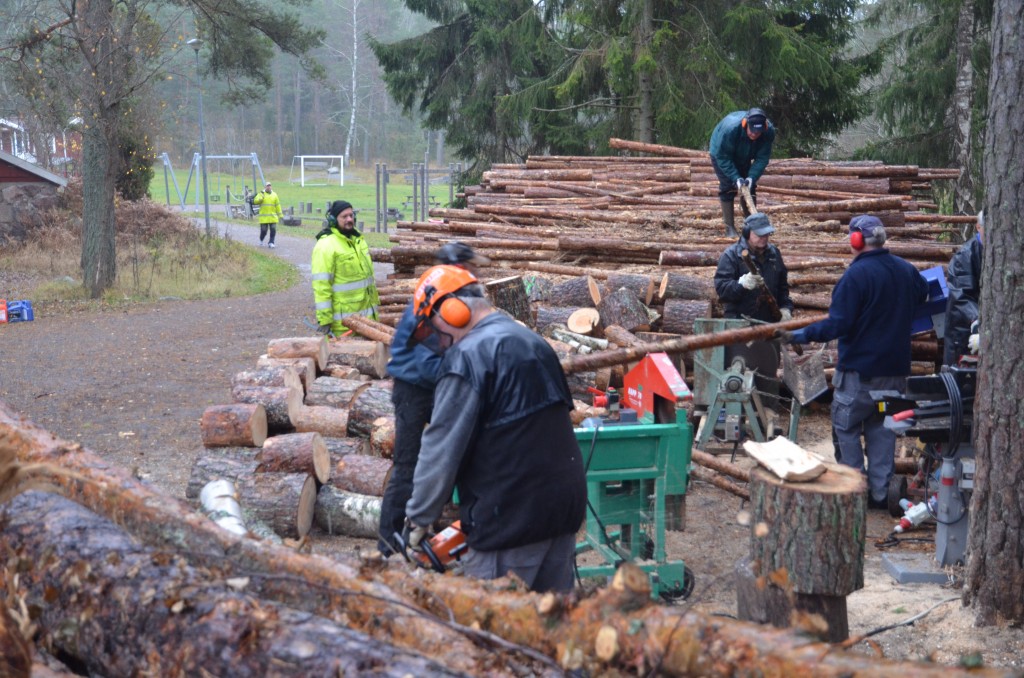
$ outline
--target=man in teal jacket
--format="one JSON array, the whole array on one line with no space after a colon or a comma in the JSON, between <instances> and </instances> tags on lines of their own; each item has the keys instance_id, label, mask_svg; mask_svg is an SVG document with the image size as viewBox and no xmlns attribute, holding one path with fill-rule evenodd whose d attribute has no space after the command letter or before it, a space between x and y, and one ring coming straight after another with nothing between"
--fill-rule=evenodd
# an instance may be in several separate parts
<instances>
[{"instance_id":1,"label":"man in teal jacket","mask_svg":"<svg viewBox=\"0 0 1024 678\"><path fill-rule=\"evenodd\" d=\"M330 233L318 237L312 253L311 264L312 284L317 322L321 333L339 335L348 330L342 322L344 316L357 313L376 321L379 300L369 248L363 236L355 227L353 208L346 200L336 200L329 209L327 219Z\"/></svg>"},{"instance_id":2,"label":"man in teal jacket","mask_svg":"<svg viewBox=\"0 0 1024 678\"><path fill-rule=\"evenodd\" d=\"M734 199L739 188L744 184L749 188L752 198L756 198L756 184L768 165L776 132L775 128L761 108L752 108L747 111L735 111L724 117L714 128L710 142L710 156L713 168L720 182L719 193L723 219L728 237L737 237L734 221Z\"/></svg>"}]
</instances>

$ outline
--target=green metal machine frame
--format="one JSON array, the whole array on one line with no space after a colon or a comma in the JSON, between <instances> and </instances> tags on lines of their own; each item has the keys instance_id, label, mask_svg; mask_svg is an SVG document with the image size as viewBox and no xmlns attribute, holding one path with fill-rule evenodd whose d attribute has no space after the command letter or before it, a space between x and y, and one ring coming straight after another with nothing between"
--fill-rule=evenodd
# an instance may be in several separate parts
<instances>
[{"instance_id":1,"label":"green metal machine frame","mask_svg":"<svg viewBox=\"0 0 1024 678\"><path fill-rule=\"evenodd\" d=\"M594 551L602 557L604 564L579 567L580 577L611 577L620 563L628 560L650 574L653 596L673 600L686 597L693 588L693 578L681 560L668 560L666 552L666 506L686 493L693 438L691 425L684 421L664 424L614 423L596 428L576 428L575 434L584 456L588 494L588 506L585 538L576 546L577 554Z\"/></svg>"}]
</instances>

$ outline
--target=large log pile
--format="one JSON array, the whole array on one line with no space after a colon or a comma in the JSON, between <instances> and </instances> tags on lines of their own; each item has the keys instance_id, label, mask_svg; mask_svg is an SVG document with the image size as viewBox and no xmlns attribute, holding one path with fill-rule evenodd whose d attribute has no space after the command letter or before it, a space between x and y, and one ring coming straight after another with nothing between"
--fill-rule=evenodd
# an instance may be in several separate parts
<instances>
[{"instance_id":1,"label":"large log pile","mask_svg":"<svg viewBox=\"0 0 1024 678\"><path fill-rule=\"evenodd\" d=\"M889 661L852 653L793 631L772 629L652 603L647 574L629 565L620 568L611 585L588 597L531 594L509 579L481 582L427 573L404 563L321 557L233 534L78 445L62 441L0 406L0 499L9 513L0 527L5 606L33 610L34 640L91 673L182 675L354 675L369 671L383 675L552 675L570 670L593 675L636 673L675 676L730 676L740 674L843 676L967 676L967 671L953 667ZM15 666L25 667L24 640L8 623L0 625L2 647L20 647ZM16 495L41 487L78 505L36 492L11 501ZM970 676L1011 675L995 669L972 669Z\"/></svg>"}]
</instances>

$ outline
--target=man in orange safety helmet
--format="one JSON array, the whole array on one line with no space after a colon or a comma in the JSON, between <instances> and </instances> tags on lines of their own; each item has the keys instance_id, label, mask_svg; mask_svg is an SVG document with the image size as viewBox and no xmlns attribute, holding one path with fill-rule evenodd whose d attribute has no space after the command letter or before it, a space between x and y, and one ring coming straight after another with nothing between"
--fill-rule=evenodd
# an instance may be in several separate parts
<instances>
[{"instance_id":1,"label":"man in orange safety helmet","mask_svg":"<svg viewBox=\"0 0 1024 678\"><path fill-rule=\"evenodd\" d=\"M584 468L570 418L573 401L556 353L540 336L489 304L475 275L458 266L442 265L427 270L419 281L413 298L417 324L410 341L426 342L443 355L436 388L433 415L424 435L414 475L412 496L406 506L405 542L416 548L457 487L461 523L470 551L463 559L464 574L487 580L513 572L535 591L570 591L573 586L574 537L584 518L586 491Z\"/></svg>"}]
</instances>

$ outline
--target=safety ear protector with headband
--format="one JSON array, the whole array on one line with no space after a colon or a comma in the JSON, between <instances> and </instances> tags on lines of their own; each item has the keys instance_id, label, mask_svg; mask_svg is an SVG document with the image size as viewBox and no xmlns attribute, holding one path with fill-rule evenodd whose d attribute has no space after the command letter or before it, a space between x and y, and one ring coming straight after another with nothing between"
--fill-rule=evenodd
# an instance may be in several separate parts
<instances>
[{"instance_id":1,"label":"safety ear protector with headband","mask_svg":"<svg viewBox=\"0 0 1024 678\"><path fill-rule=\"evenodd\" d=\"M327 217L327 221L328 227L333 227L338 226L338 221L336 216L328 212Z\"/></svg>"},{"instance_id":2,"label":"safety ear protector with headband","mask_svg":"<svg viewBox=\"0 0 1024 678\"><path fill-rule=\"evenodd\" d=\"M865 248L864 234L859 227L851 226L849 237L850 244L852 248L859 251Z\"/></svg>"},{"instance_id":3,"label":"safety ear protector with headband","mask_svg":"<svg viewBox=\"0 0 1024 678\"><path fill-rule=\"evenodd\" d=\"M457 328L463 328L470 322L472 314L471 309L464 301L453 294L449 294L442 298L435 308L435 312L448 324Z\"/></svg>"}]
</instances>

